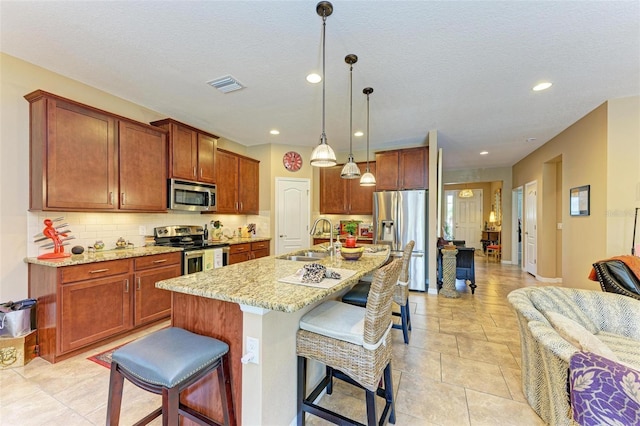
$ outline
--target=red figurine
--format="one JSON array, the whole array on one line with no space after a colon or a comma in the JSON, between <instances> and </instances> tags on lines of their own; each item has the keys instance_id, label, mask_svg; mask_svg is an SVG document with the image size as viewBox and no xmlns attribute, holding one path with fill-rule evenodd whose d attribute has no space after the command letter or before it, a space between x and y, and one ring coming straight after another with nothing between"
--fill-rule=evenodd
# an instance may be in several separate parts
<instances>
[{"instance_id":1,"label":"red figurine","mask_svg":"<svg viewBox=\"0 0 640 426\"><path fill-rule=\"evenodd\" d=\"M44 219L45 228L42 233L44 236L51 239L53 243L54 247L54 251L51 253L46 253L39 256L38 255L38 259L51 259L62 258L71 256L70 254L64 252L64 248L60 239L60 236L64 237L68 236L67 232L58 232L53 226L53 221L49 219Z\"/></svg>"}]
</instances>

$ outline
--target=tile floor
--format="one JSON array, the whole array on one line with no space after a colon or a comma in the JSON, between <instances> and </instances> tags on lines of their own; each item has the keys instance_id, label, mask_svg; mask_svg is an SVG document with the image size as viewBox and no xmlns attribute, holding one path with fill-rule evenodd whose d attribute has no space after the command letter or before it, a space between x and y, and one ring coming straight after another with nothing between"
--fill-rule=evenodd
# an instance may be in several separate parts
<instances>
[{"instance_id":1,"label":"tile floor","mask_svg":"<svg viewBox=\"0 0 640 426\"><path fill-rule=\"evenodd\" d=\"M477 289L474 296L460 280L457 285L462 295L458 300L412 292L410 298L413 329L409 346L404 344L401 330L393 330L394 344L393 374L398 426L459 425L544 425L525 401L520 386L520 342L515 315L506 299L507 293L519 287L540 285L534 278L511 265L502 265L479 258L476 262ZM103 425L106 414L109 370L85 358L137 337L128 337L53 365L37 357L25 367L0 370L0 425L34 426L39 425ZM322 397L321 405L338 410L363 422L366 418L362 391L336 381L333 394ZM129 425L159 405L159 397L140 390L126 382L124 391L121 424ZM311 415L306 423L314 426L328 423ZM157 418L151 425L162 424Z\"/></svg>"}]
</instances>

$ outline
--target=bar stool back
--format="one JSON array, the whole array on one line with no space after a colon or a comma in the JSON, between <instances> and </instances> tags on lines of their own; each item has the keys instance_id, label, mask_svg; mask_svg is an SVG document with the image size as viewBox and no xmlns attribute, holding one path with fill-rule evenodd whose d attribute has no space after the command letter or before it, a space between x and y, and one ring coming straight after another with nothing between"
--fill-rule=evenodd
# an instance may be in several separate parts
<instances>
[{"instance_id":1,"label":"bar stool back","mask_svg":"<svg viewBox=\"0 0 640 426\"><path fill-rule=\"evenodd\" d=\"M408 286L410 279L410 265L411 255L416 241L411 240L405 247L403 251L401 273L393 294L393 301L397 303L400 307L400 312L393 312L393 315L401 317L401 324L393 324L393 328L403 330L403 336L405 344L409 344L409 330L411 330L410 310L408 300L409 293ZM370 282L361 281L342 297L344 303L352 304L357 306L366 307L369 292L371 284Z\"/></svg>"},{"instance_id":2,"label":"bar stool back","mask_svg":"<svg viewBox=\"0 0 640 426\"><path fill-rule=\"evenodd\" d=\"M298 405L297 424L301 426L305 424L305 413L310 413L337 424L358 424L354 420L316 405L314 401L326 387L328 395L332 393L332 381L334 377L366 390L367 418L367 425L383 424L388 417L390 423L395 423L395 416L391 370L392 344L389 332L392 326L391 313L391 302L402 264L402 259L397 259L391 263L377 270L374 275L369 294L366 308L351 305L333 300L322 303L304 316L300 322L300 329L297 334L298 376ZM326 364L326 374L320 384L306 397L306 372L307 358ZM385 398L385 406L381 414L379 424L376 413L375 395ZM384 382L384 388L379 386Z\"/></svg>"},{"instance_id":3,"label":"bar stool back","mask_svg":"<svg viewBox=\"0 0 640 426\"><path fill-rule=\"evenodd\" d=\"M152 333L125 345L114 352L112 358L106 425L111 426L119 425L123 387L125 378L135 385L145 390L162 395L162 406L138 421L135 425L145 425L162 414L163 425L178 425L179 414L201 425L220 425L216 421L180 403L180 392L215 370L217 371L221 402L225 425L236 425L228 362L228 344L213 338L192 333L181 328L169 327Z\"/></svg>"}]
</instances>

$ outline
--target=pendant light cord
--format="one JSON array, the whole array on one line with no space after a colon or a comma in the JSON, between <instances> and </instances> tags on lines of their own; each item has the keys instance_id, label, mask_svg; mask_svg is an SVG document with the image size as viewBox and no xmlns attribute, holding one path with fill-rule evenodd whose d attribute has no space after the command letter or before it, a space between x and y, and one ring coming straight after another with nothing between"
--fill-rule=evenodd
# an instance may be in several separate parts
<instances>
[{"instance_id":1,"label":"pendant light cord","mask_svg":"<svg viewBox=\"0 0 640 426\"><path fill-rule=\"evenodd\" d=\"M322 60L323 62L322 73L322 124L321 143L326 143L325 122L325 61L325 52L326 30L326 18L327 20L326 12L323 12L323 17L322 46Z\"/></svg>"},{"instance_id":2,"label":"pendant light cord","mask_svg":"<svg viewBox=\"0 0 640 426\"><path fill-rule=\"evenodd\" d=\"M352 145L353 129L352 121L353 111L353 91L352 89L353 85L352 81L353 73L353 64L350 64L350 144L349 161L353 161ZM358 173L359 175L359 170Z\"/></svg>"},{"instance_id":3,"label":"pendant light cord","mask_svg":"<svg viewBox=\"0 0 640 426\"><path fill-rule=\"evenodd\" d=\"M367 149L366 158L367 156L366 172L368 173L370 172L369 167L369 93L367 93Z\"/></svg>"}]
</instances>

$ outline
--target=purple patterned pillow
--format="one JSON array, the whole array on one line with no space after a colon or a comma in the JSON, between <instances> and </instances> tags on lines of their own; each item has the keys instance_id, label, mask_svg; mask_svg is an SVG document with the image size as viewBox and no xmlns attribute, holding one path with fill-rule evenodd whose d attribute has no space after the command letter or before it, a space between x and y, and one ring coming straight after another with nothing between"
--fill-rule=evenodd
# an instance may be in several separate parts
<instances>
[{"instance_id":1,"label":"purple patterned pillow","mask_svg":"<svg viewBox=\"0 0 640 426\"><path fill-rule=\"evenodd\" d=\"M570 396L574 419L580 426L595 425L640 425L640 372L596 354L588 352L578 352L570 358L569 378L570 384Z\"/></svg>"}]
</instances>

